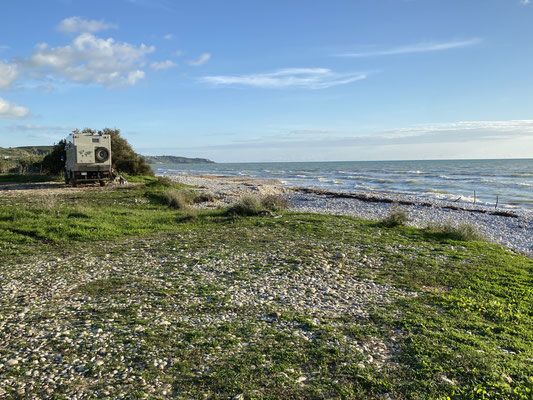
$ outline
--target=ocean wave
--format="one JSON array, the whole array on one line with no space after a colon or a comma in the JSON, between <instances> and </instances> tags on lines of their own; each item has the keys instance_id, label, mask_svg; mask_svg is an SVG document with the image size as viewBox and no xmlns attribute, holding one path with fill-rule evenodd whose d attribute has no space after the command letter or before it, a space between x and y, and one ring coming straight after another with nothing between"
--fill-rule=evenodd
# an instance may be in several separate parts
<instances>
[{"instance_id":1,"label":"ocean wave","mask_svg":"<svg viewBox=\"0 0 533 400\"><path fill-rule=\"evenodd\" d=\"M450 195L453 194L448 191L440 189L436 189L430 188L425 190L426 193L437 194L446 194Z\"/></svg>"},{"instance_id":2,"label":"ocean wave","mask_svg":"<svg viewBox=\"0 0 533 400\"><path fill-rule=\"evenodd\" d=\"M504 186L508 184L500 180L494 179L482 178L480 181L484 183L495 184ZM479 180L473 180L473 182L477 182Z\"/></svg>"},{"instance_id":3,"label":"ocean wave","mask_svg":"<svg viewBox=\"0 0 533 400\"><path fill-rule=\"evenodd\" d=\"M397 174L407 174L424 175L430 175L431 173L429 172L417 170L409 170L405 171L390 171Z\"/></svg>"}]
</instances>

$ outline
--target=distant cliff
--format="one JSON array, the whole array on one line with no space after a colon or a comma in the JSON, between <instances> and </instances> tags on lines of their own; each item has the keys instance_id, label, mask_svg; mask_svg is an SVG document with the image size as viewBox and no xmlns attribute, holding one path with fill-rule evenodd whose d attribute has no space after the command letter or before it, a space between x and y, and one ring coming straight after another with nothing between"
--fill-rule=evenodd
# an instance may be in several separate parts
<instances>
[{"instance_id":1,"label":"distant cliff","mask_svg":"<svg viewBox=\"0 0 533 400\"><path fill-rule=\"evenodd\" d=\"M205 164L209 163L213 163L215 162L208 159L200 158L191 158L176 156L144 156L148 164L184 164L201 163Z\"/></svg>"}]
</instances>

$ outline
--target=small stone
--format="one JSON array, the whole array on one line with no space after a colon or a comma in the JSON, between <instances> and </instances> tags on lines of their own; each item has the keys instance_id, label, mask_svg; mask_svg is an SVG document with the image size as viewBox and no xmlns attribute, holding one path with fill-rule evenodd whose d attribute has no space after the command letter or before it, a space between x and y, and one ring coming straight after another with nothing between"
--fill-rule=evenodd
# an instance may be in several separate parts
<instances>
[{"instance_id":1,"label":"small stone","mask_svg":"<svg viewBox=\"0 0 533 400\"><path fill-rule=\"evenodd\" d=\"M244 395L241 393L239 394L238 394L233 397L232 396L232 400L242 400L244 399Z\"/></svg>"},{"instance_id":2,"label":"small stone","mask_svg":"<svg viewBox=\"0 0 533 400\"><path fill-rule=\"evenodd\" d=\"M451 385L455 385L456 384L455 381L452 380L448 378L444 375L441 375L441 381L442 381L447 384Z\"/></svg>"},{"instance_id":3,"label":"small stone","mask_svg":"<svg viewBox=\"0 0 533 400\"><path fill-rule=\"evenodd\" d=\"M298 383L302 383L308 379L304 376L302 376L298 378L296 382Z\"/></svg>"},{"instance_id":4,"label":"small stone","mask_svg":"<svg viewBox=\"0 0 533 400\"><path fill-rule=\"evenodd\" d=\"M339 251L340 252L336 252L334 256L335 258L339 259L343 259L347 256L345 254Z\"/></svg>"},{"instance_id":5,"label":"small stone","mask_svg":"<svg viewBox=\"0 0 533 400\"><path fill-rule=\"evenodd\" d=\"M16 359L11 359L6 362L7 367L8 366L14 366L18 364L20 362Z\"/></svg>"}]
</instances>

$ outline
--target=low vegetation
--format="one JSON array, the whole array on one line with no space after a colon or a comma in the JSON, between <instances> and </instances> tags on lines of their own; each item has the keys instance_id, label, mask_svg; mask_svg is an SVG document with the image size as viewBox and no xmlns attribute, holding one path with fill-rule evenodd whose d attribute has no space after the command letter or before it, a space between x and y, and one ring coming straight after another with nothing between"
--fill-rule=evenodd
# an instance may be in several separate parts
<instances>
[{"instance_id":1,"label":"low vegetation","mask_svg":"<svg viewBox=\"0 0 533 400\"><path fill-rule=\"evenodd\" d=\"M166 205L170 208L180 210L184 210L189 209L192 204L194 203L195 197L194 193L190 191L184 190L171 190L173 191L168 191L163 194L163 198Z\"/></svg>"},{"instance_id":2,"label":"low vegetation","mask_svg":"<svg viewBox=\"0 0 533 400\"><path fill-rule=\"evenodd\" d=\"M244 196L227 210L227 215L238 216L254 216L263 214L267 215L273 212L277 212L285 210L289 207L289 201L280 196L274 195L261 196L255 195L247 195Z\"/></svg>"},{"instance_id":3,"label":"low vegetation","mask_svg":"<svg viewBox=\"0 0 533 400\"><path fill-rule=\"evenodd\" d=\"M164 192L192 190L184 186L173 186L152 177L136 177L137 184L49 195L0 193L0 398L106 398L321 399L530 399L533 395L533 260L489 243L470 241L432 229L418 229L399 225L390 230L379 223L349 217L282 212L276 207L276 218L261 216L261 210L272 209L263 198L246 199L240 205L244 219L221 210L198 212L190 219L190 211L170 208L161 200Z\"/></svg>"},{"instance_id":4,"label":"low vegetation","mask_svg":"<svg viewBox=\"0 0 533 400\"><path fill-rule=\"evenodd\" d=\"M386 227L391 227L402 226L406 225L409 220L408 214L406 210L400 207L400 204L394 203L391 207L390 211L388 216L381 221L381 224Z\"/></svg>"},{"instance_id":5,"label":"low vegetation","mask_svg":"<svg viewBox=\"0 0 533 400\"><path fill-rule=\"evenodd\" d=\"M488 239L481 233L479 231L474 224L470 223L462 223L457 225L450 222L445 222L447 223L432 224L427 227L427 230L434 235L443 239L450 239L462 241L487 241Z\"/></svg>"},{"instance_id":6,"label":"low vegetation","mask_svg":"<svg viewBox=\"0 0 533 400\"><path fill-rule=\"evenodd\" d=\"M209 192L201 192L196 194L194 201L196 203L213 202L217 200L217 196L213 193Z\"/></svg>"},{"instance_id":7,"label":"low vegetation","mask_svg":"<svg viewBox=\"0 0 533 400\"><path fill-rule=\"evenodd\" d=\"M157 178L156 176L156 180L154 183L157 185L169 188L172 187L176 187L178 184L174 181L169 178L170 177L164 176L158 176Z\"/></svg>"}]
</instances>

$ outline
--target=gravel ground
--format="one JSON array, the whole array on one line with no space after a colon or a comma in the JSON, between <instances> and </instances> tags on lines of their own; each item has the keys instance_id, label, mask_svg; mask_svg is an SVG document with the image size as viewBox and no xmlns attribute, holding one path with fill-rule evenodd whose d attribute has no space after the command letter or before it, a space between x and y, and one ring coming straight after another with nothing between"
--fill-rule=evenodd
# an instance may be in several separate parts
<instances>
[{"instance_id":1,"label":"gravel ground","mask_svg":"<svg viewBox=\"0 0 533 400\"><path fill-rule=\"evenodd\" d=\"M491 241L505 246L519 253L533 256L533 212L525 210L511 210L515 217L493 215L494 208L479 206L468 206L462 205L463 209L455 210L457 204L436 199L420 198L412 196L377 193L370 193L374 197L385 201L366 201L354 198L345 198L324 194L307 193L281 187L279 182L272 180L254 180L246 178L239 178L207 176L172 175L172 179L180 182L197 186L202 190L214 193L219 198L218 202L211 204L211 206L224 206L234 201L240 196L248 194L276 194L283 195L291 201L292 211L347 215L373 220L380 220L389 215L392 203L389 201L400 202L408 202L412 204L401 206L409 215L409 225L419 227L425 227L429 224L449 223L456 225L467 223L471 223L485 236ZM358 193L363 196L367 193Z\"/></svg>"},{"instance_id":2,"label":"gravel ground","mask_svg":"<svg viewBox=\"0 0 533 400\"><path fill-rule=\"evenodd\" d=\"M276 334L287 338L283 345L305 348L325 345L343 349L343 354L361 367L381 368L391 361L396 351L397 332L389 332L387 343L376 337L368 337L363 341L342 333L350 320L358 326L371 311L398 296L410 296L414 293L360 279L353 275L360 265L378 269L383 261L363 254L354 245L345 253L341 253L320 242L295 235L292 243L283 241L263 250L247 252L244 237L242 250L226 244L223 237L206 243L197 231L163 237L123 240L117 243L105 243L82 257L77 254L63 256L39 255L20 265L5 265L0 271L0 384L0 398L66 398L73 399L102 398L139 398L134 394L143 393L143 398L199 398L172 380L179 376L186 382L190 373L198 379L214 370L221 360L247 358L256 346L265 353L277 345ZM318 382L317 371L279 371L276 379L299 386ZM306 241L311 259L304 256L295 264L293 249ZM317 327L313 330L295 320L295 316L307 316ZM335 343L319 334L322 326L336 336ZM272 362L267 357L256 369L272 368ZM227 326L236 326L235 333L225 331ZM192 370L183 372L189 362Z\"/></svg>"}]
</instances>

